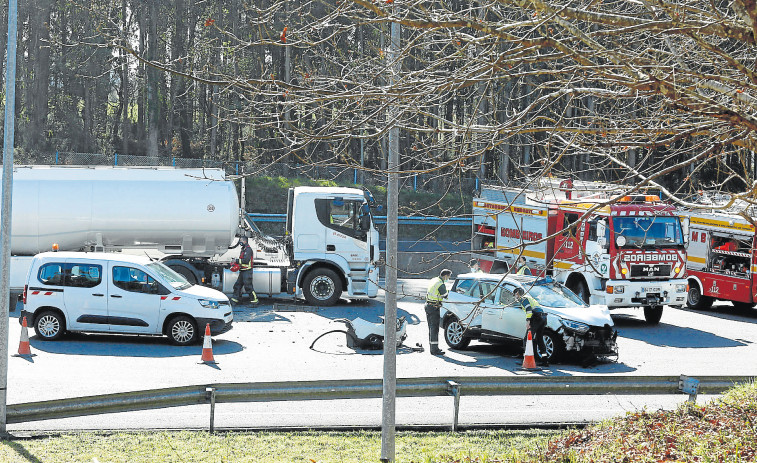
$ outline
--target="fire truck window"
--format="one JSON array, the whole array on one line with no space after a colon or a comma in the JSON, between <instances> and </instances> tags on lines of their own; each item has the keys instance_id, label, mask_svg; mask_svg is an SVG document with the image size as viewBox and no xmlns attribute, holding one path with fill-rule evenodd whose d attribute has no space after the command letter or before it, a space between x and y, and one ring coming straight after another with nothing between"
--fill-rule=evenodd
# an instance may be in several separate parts
<instances>
[{"instance_id":1,"label":"fire truck window","mask_svg":"<svg viewBox=\"0 0 757 463\"><path fill-rule=\"evenodd\" d=\"M563 231L563 235L568 236L577 236L578 232L578 225L573 228L568 228L579 220L580 215L575 213L564 213Z\"/></svg>"}]
</instances>

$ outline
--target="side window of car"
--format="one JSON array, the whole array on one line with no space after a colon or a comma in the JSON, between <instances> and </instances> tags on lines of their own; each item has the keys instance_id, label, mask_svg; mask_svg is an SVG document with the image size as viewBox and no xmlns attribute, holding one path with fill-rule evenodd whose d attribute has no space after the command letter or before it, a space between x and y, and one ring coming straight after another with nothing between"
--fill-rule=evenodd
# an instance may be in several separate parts
<instances>
[{"instance_id":1,"label":"side window of car","mask_svg":"<svg viewBox=\"0 0 757 463\"><path fill-rule=\"evenodd\" d=\"M461 280L456 280L455 284L452 290L453 291L459 294L470 296L472 296L471 291L474 286L475 280L469 279L459 279Z\"/></svg>"},{"instance_id":2,"label":"side window of car","mask_svg":"<svg viewBox=\"0 0 757 463\"><path fill-rule=\"evenodd\" d=\"M38 270L38 280L41 284L56 286L63 286L65 282L64 263L48 263L50 264L45 264Z\"/></svg>"},{"instance_id":3,"label":"side window of car","mask_svg":"<svg viewBox=\"0 0 757 463\"><path fill-rule=\"evenodd\" d=\"M70 264L66 264L65 272L67 276L66 286L89 288L97 287L102 282L102 265L88 264L68 263Z\"/></svg>"},{"instance_id":4,"label":"side window of car","mask_svg":"<svg viewBox=\"0 0 757 463\"><path fill-rule=\"evenodd\" d=\"M516 301L515 297L510 289L506 288L502 288L499 297L499 302L501 305L508 306L514 305Z\"/></svg>"},{"instance_id":5,"label":"side window of car","mask_svg":"<svg viewBox=\"0 0 757 463\"><path fill-rule=\"evenodd\" d=\"M113 282L115 286L125 291L152 294L157 294L160 286L155 280L142 270L135 268L117 266L113 268Z\"/></svg>"},{"instance_id":6,"label":"side window of car","mask_svg":"<svg viewBox=\"0 0 757 463\"><path fill-rule=\"evenodd\" d=\"M493 302L496 294L495 290L496 284L492 282L480 282L479 289L477 297L482 298L486 302Z\"/></svg>"}]
</instances>

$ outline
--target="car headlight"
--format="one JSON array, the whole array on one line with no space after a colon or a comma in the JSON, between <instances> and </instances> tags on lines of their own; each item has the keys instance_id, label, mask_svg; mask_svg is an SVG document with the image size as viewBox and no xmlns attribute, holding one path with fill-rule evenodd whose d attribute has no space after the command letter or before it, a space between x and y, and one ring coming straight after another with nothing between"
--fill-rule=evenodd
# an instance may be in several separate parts
<instances>
[{"instance_id":1,"label":"car headlight","mask_svg":"<svg viewBox=\"0 0 757 463\"><path fill-rule=\"evenodd\" d=\"M211 309L218 309L220 305L221 304L217 301L208 300L204 299L199 299L198 301L203 307Z\"/></svg>"},{"instance_id":2,"label":"car headlight","mask_svg":"<svg viewBox=\"0 0 757 463\"><path fill-rule=\"evenodd\" d=\"M576 332L578 334L583 334L587 332L591 328L587 324L571 320L561 319L562 325L566 328Z\"/></svg>"},{"instance_id":3,"label":"car headlight","mask_svg":"<svg viewBox=\"0 0 757 463\"><path fill-rule=\"evenodd\" d=\"M678 292L687 292L687 286L689 285L683 284L676 284L675 287L675 291Z\"/></svg>"}]
</instances>

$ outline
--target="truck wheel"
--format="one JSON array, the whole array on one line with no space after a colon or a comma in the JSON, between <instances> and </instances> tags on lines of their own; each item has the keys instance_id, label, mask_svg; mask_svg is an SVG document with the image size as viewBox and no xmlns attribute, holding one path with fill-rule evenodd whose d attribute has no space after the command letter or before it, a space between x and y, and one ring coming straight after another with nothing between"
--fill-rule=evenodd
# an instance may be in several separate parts
<instances>
[{"instance_id":1,"label":"truck wheel","mask_svg":"<svg viewBox=\"0 0 757 463\"><path fill-rule=\"evenodd\" d=\"M189 317L181 315L172 319L168 325L166 333L173 344L183 346L189 345L195 342L198 338L198 332L194 320Z\"/></svg>"},{"instance_id":2,"label":"truck wheel","mask_svg":"<svg viewBox=\"0 0 757 463\"><path fill-rule=\"evenodd\" d=\"M321 306L330 306L337 302L341 296L342 292L342 288L341 281L338 276L333 270L326 268L317 268L308 273L303 281L303 295L310 304Z\"/></svg>"},{"instance_id":3,"label":"truck wheel","mask_svg":"<svg viewBox=\"0 0 757 463\"><path fill-rule=\"evenodd\" d=\"M561 337L556 332L544 330L543 334L543 338L546 350L546 358L550 363L554 363L560 361L564 355L565 351L565 345ZM539 350L539 355L544 354ZM537 349L539 349L538 344L537 345Z\"/></svg>"},{"instance_id":4,"label":"truck wheel","mask_svg":"<svg viewBox=\"0 0 757 463\"><path fill-rule=\"evenodd\" d=\"M732 304L736 310L741 311L748 311L752 309L755 305L754 303L750 303L742 302L732 301Z\"/></svg>"},{"instance_id":5,"label":"truck wheel","mask_svg":"<svg viewBox=\"0 0 757 463\"><path fill-rule=\"evenodd\" d=\"M690 284L689 291L687 297L687 306L692 309L707 309L711 307L713 303L714 299L710 297L702 295L701 289L696 282L692 281Z\"/></svg>"},{"instance_id":6,"label":"truck wheel","mask_svg":"<svg viewBox=\"0 0 757 463\"><path fill-rule=\"evenodd\" d=\"M587 304L589 304L590 296L589 290L586 282L581 279L575 279L568 288L578 296L582 300Z\"/></svg>"},{"instance_id":7,"label":"truck wheel","mask_svg":"<svg viewBox=\"0 0 757 463\"><path fill-rule=\"evenodd\" d=\"M60 339L65 332L65 319L60 313L48 310L40 314L36 319L34 325L35 331L37 335L41 340L48 341Z\"/></svg>"},{"instance_id":8,"label":"truck wheel","mask_svg":"<svg viewBox=\"0 0 757 463\"><path fill-rule=\"evenodd\" d=\"M195 274L187 268L183 266L176 265L172 266L169 266L171 269L178 273L186 279L189 283L194 285L198 284L197 278Z\"/></svg>"},{"instance_id":9,"label":"truck wheel","mask_svg":"<svg viewBox=\"0 0 757 463\"><path fill-rule=\"evenodd\" d=\"M644 313L645 319L649 325L657 325L660 321L663 311L663 306L657 306L653 307L651 306L644 306Z\"/></svg>"},{"instance_id":10,"label":"truck wheel","mask_svg":"<svg viewBox=\"0 0 757 463\"><path fill-rule=\"evenodd\" d=\"M451 316L444 322L444 336L446 344L453 349L463 350L470 344L470 338L464 336L465 330L456 316Z\"/></svg>"}]
</instances>

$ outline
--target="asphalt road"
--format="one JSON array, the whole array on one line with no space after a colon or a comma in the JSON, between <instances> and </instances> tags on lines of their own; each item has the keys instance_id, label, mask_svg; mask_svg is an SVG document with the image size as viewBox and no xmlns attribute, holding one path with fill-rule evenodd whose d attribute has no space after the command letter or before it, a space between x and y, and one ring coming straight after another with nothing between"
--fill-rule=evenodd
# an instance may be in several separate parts
<instances>
[{"instance_id":1,"label":"asphalt road","mask_svg":"<svg viewBox=\"0 0 757 463\"><path fill-rule=\"evenodd\" d=\"M382 378L383 358L379 352L356 352L346 347L344 335L334 334L323 337L310 349L313 340L325 332L342 326L335 319L361 317L374 323L383 312L383 293L376 300L359 302L342 301L336 307L310 310L303 304L265 299L258 307L237 307L233 330L213 340L216 367L199 364L202 346L176 347L163 338L112 335L74 334L54 343L31 338L33 359L9 358L8 404L175 386L228 382L281 381ZM619 331L619 361L584 368L576 364L558 364L539 372L525 373L518 370L522 360L516 349L473 342L466 351L448 351L444 358L400 347L397 359L397 377L552 375L757 375L757 366L750 360L757 357L757 310L744 313L724 304L707 311L666 309L659 326L647 326L639 309L612 312ZM641 409L672 408L687 396L605 396L461 397L460 420L461 425L586 422ZM282 402L251 404L219 404L216 409L216 427L223 428L379 426L381 421L381 399L339 401ZM9 430L180 428L202 428L208 425L208 405L8 425ZM452 397L397 399L397 425L447 425L452 419ZM426 280L401 280L399 287L399 313L409 319L407 346L428 345L421 295L425 293ZM21 331L16 319L11 320L9 347L15 354ZM272 311L274 301L282 311Z\"/></svg>"}]
</instances>

